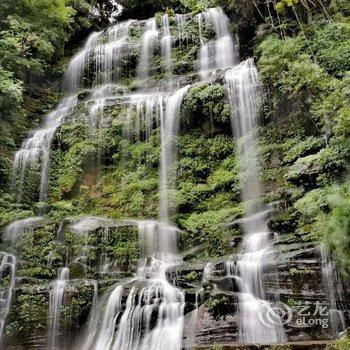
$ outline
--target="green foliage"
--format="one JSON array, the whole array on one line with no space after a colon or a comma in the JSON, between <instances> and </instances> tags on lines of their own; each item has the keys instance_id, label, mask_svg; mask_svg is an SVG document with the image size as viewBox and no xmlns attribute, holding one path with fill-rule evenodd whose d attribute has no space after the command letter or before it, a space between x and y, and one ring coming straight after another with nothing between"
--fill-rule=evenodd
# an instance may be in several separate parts
<instances>
[{"instance_id":1,"label":"green foliage","mask_svg":"<svg viewBox=\"0 0 350 350\"><path fill-rule=\"evenodd\" d=\"M46 329L47 325L47 317L48 303L47 294L41 293L27 285L24 289L20 290L15 299L15 302L11 309L10 322L6 328L6 332L10 337L19 338L25 338L26 334L32 333L34 331L41 331Z\"/></svg>"},{"instance_id":2,"label":"green foliage","mask_svg":"<svg viewBox=\"0 0 350 350\"><path fill-rule=\"evenodd\" d=\"M224 99L225 95L225 90L223 86L219 84L205 84L200 86L192 88L187 95L184 102L184 107L191 116L193 116L193 122L197 124L203 122L203 118L210 122L211 121L215 122L222 125L228 122L230 117L230 112L229 108Z\"/></svg>"},{"instance_id":3,"label":"green foliage","mask_svg":"<svg viewBox=\"0 0 350 350\"><path fill-rule=\"evenodd\" d=\"M303 157L315 153L319 150L324 146L324 140L313 136L310 136L304 139L297 138L288 140L289 142L285 144L285 153L283 158L284 162L288 163L296 161L299 157Z\"/></svg>"},{"instance_id":4,"label":"green foliage","mask_svg":"<svg viewBox=\"0 0 350 350\"><path fill-rule=\"evenodd\" d=\"M14 203L14 199L12 195L4 192L0 191L0 228L4 227L5 225L9 224L14 221L20 219L33 215L33 212L24 206L24 207L18 204Z\"/></svg>"},{"instance_id":5,"label":"green foliage","mask_svg":"<svg viewBox=\"0 0 350 350\"><path fill-rule=\"evenodd\" d=\"M118 230L118 234L113 236L113 253L118 262L118 266L119 266L125 271L130 271L131 263L136 260L139 256L139 249L138 234L136 230Z\"/></svg>"},{"instance_id":6,"label":"green foliage","mask_svg":"<svg viewBox=\"0 0 350 350\"><path fill-rule=\"evenodd\" d=\"M294 203L294 209L298 211L299 214L301 214L301 220L303 220L303 224L310 223L311 221L316 219L318 214L322 212L322 210L328 210L328 205L325 199L326 193L324 189L316 189L309 192L299 200Z\"/></svg>"},{"instance_id":7,"label":"green foliage","mask_svg":"<svg viewBox=\"0 0 350 350\"><path fill-rule=\"evenodd\" d=\"M189 282L192 282L198 280L199 275L198 274L196 271L192 271L190 272L185 276L185 280Z\"/></svg>"},{"instance_id":8,"label":"green foliage","mask_svg":"<svg viewBox=\"0 0 350 350\"><path fill-rule=\"evenodd\" d=\"M323 25L316 29L315 32L310 35L310 44L318 64L328 73L341 78L347 70L348 72L350 68L350 54L348 49L350 45L350 23L331 22L326 25Z\"/></svg>"},{"instance_id":9,"label":"green foliage","mask_svg":"<svg viewBox=\"0 0 350 350\"><path fill-rule=\"evenodd\" d=\"M83 141L72 146L69 150L64 156L62 164L60 168L61 172L58 180L61 190L66 193L72 191L75 186L79 180L84 168L83 168L87 163L88 160L92 160L95 155L96 157L96 149L95 145L88 141Z\"/></svg>"},{"instance_id":10,"label":"green foliage","mask_svg":"<svg viewBox=\"0 0 350 350\"><path fill-rule=\"evenodd\" d=\"M335 259L345 275L349 274L349 258L345 250L349 250L346 213L348 210L347 195L339 195L334 203L329 194L342 192L345 186L334 185L335 180L341 182L347 172L347 165L349 158L349 143L348 139L350 114L348 73L350 69L349 52L346 48L349 44L349 24L339 17L339 21L328 22L314 21L303 27L303 31L283 40L276 35L269 35L262 42L257 50L260 54L259 65L262 79L269 89L269 99L266 116L270 122L277 123L277 128L268 141L278 140L281 146L265 146L265 159L267 167L283 165L282 171L285 175L275 193L276 197L284 194L280 186L287 186L282 182L287 180L290 187L297 186L304 190L298 194L286 198L294 203L290 214L297 219L297 232L303 240L317 240L323 236L331 250ZM275 179L266 177L269 182ZM326 234L324 228L328 227Z\"/></svg>"},{"instance_id":11,"label":"green foliage","mask_svg":"<svg viewBox=\"0 0 350 350\"><path fill-rule=\"evenodd\" d=\"M218 320L220 317L224 316L230 312L230 301L228 297L228 296L220 294L216 294L212 296L205 303L206 306L209 312L211 312L214 318Z\"/></svg>"},{"instance_id":12,"label":"green foliage","mask_svg":"<svg viewBox=\"0 0 350 350\"><path fill-rule=\"evenodd\" d=\"M3 31L0 32L0 47L3 54L2 63L5 68L14 72L15 76L22 79L26 78L25 74L29 72L36 74L42 74L46 64L53 56L63 52L63 44L68 38L67 33L71 16L75 13L73 9L67 5L67 0L57 0L54 2L46 0L39 0L34 2L29 0L21 0L3 22Z\"/></svg>"},{"instance_id":13,"label":"green foliage","mask_svg":"<svg viewBox=\"0 0 350 350\"><path fill-rule=\"evenodd\" d=\"M332 200L334 206L329 219L327 231L325 236L325 240L332 253L335 260L343 275L350 277L349 255L350 247L350 219L349 215L350 207L350 195L346 189L346 195L334 197Z\"/></svg>"},{"instance_id":14,"label":"green foliage","mask_svg":"<svg viewBox=\"0 0 350 350\"><path fill-rule=\"evenodd\" d=\"M350 339L348 336L341 339L337 340L332 344L328 345L326 348L326 350L346 350L350 348Z\"/></svg>"},{"instance_id":15,"label":"green foliage","mask_svg":"<svg viewBox=\"0 0 350 350\"><path fill-rule=\"evenodd\" d=\"M194 245L205 243L207 246L207 251L210 256L221 256L227 249L227 234L221 227L225 220L231 216L242 214L240 208L236 207L237 208L227 208L215 211L209 211L190 214L188 217L179 219L180 226L185 230L185 235L184 239Z\"/></svg>"},{"instance_id":16,"label":"green foliage","mask_svg":"<svg viewBox=\"0 0 350 350\"><path fill-rule=\"evenodd\" d=\"M22 82L19 80L14 78L12 72L5 70L0 66L0 119L7 120L11 120L15 111L20 103L22 102L23 98L22 94L23 90Z\"/></svg>"},{"instance_id":17,"label":"green foliage","mask_svg":"<svg viewBox=\"0 0 350 350\"><path fill-rule=\"evenodd\" d=\"M87 319L89 312L91 309L91 305L93 298L93 287L82 284L75 285L74 289L72 288L66 292L66 300L64 304L61 309L61 314L63 327L67 329L71 329L72 327L79 328L83 322Z\"/></svg>"},{"instance_id":18,"label":"green foliage","mask_svg":"<svg viewBox=\"0 0 350 350\"><path fill-rule=\"evenodd\" d=\"M47 264L48 258L55 245L53 232L54 232L53 226L47 225L24 234L23 241L17 242L20 244L21 260L28 262L19 270L19 275L31 277L46 278L51 278L55 276L55 274Z\"/></svg>"}]
</instances>

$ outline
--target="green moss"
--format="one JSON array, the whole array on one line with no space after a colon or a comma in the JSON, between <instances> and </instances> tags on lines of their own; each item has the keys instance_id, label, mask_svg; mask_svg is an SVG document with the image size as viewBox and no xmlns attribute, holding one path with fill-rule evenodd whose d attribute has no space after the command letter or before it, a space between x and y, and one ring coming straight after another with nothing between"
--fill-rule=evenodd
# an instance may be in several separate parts
<instances>
[{"instance_id":1,"label":"green moss","mask_svg":"<svg viewBox=\"0 0 350 350\"><path fill-rule=\"evenodd\" d=\"M349 260L350 242L350 221L349 217L350 203L350 196L347 189L344 188L338 195L334 195L331 199L332 206L333 208L330 215L327 228L324 236L324 240L330 249L336 262L342 273L345 277L349 278L350 274Z\"/></svg>"},{"instance_id":2,"label":"green moss","mask_svg":"<svg viewBox=\"0 0 350 350\"><path fill-rule=\"evenodd\" d=\"M224 254L224 252L228 251L228 233L223 230L221 226L228 217L241 214L241 209L238 207L234 207L230 208L227 208L215 211L209 211L191 214L185 217L179 217L179 222L181 226L185 231L184 236L184 240L192 246L204 243L208 245L207 252L210 256L219 256Z\"/></svg>"},{"instance_id":3,"label":"green moss","mask_svg":"<svg viewBox=\"0 0 350 350\"><path fill-rule=\"evenodd\" d=\"M185 276L185 280L189 282L192 282L198 280L199 275L198 274L196 271L192 271L190 272Z\"/></svg>"},{"instance_id":4,"label":"green moss","mask_svg":"<svg viewBox=\"0 0 350 350\"><path fill-rule=\"evenodd\" d=\"M225 90L223 86L219 84L204 84L191 89L186 96L184 103L184 108L191 122L198 125L204 122L202 121L207 121L207 123L214 123L218 125L227 125L230 119L230 110L228 106L225 102ZM208 127L214 130L214 124Z\"/></svg>"},{"instance_id":5,"label":"green moss","mask_svg":"<svg viewBox=\"0 0 350 350\"><path fill-rule=\"evenodd\" d=\"M35 229L24 234L23 241L18 242L21 255L21 259L25 262L21 267L17 273L21 276L36 277L45 279L55 277L57 273L48 265L49 253L53 250L55 245L54 228L53 224L46 224L45 226ZM57 263L62 264L62 259Z\"/></svg>"},{"instance_id":6,"label":"green moss","mask_svg":"<svg viewBox=\"0 0 350 350\"><path fill-rule=\"evenodd\" d=\"M350 345L350 339L348 336L341 339L337 340L332 344L328 345L326 348L326 350L345 350L349 349Z\"/></svg>"},{"instance_id":7,"label":"green moss","mask_svg":"<svg viewBox=\"0 0 350 350\"><path fill-rule=\"evenodd\" d=\"M296 138L290 139L284 145L285 149L285 153L283 159L284 163L290 163L296 161L298 158L310 155L310 154L317 153L320 149L324 147L324 140L313 136L310 136L304 139L300 139Z\"/></svg>"},{"instance_id":8,"label":"green moss","mask_svg":"<svg viewBox=\"0 0 350 350\"><path fill-rule=\"evenodd\" d=\"M212 313L213 317L217 319L229 313L231 308L230 306L230 302L227 296L221 294L217 294L215 295L210 297L210 299L205 302L205 305L210 313Z\"/></svg>"},{"instance_id":9,"label":"green moss","mask_svg":"<svg viewBox=\"0 0 350 350\"><path fill-rule=\"evenodd\" d=\"M72 191L80 179L80 177L84 169L84 165L96 155L96 146L88 141L84 141L73 145L69 150L64 156L60 167L61 171L59 176L58 181L60 188L63 193L68 193Z\"/></svg>"},{"instance_id":10,"label":"green moss","mask_svg":"<svg viewBox=\"0 0 350 350\"><path fill-rule=\"evenodd\" d=\"M9 317L9 322L6 328L6 333L9 338L18 339L26 339L26 337L34 332L45 332L47 325L48 295L47 293L39 291L28 286L20 290L16 293L14 302Z\"/></svg>"}]
</instances>

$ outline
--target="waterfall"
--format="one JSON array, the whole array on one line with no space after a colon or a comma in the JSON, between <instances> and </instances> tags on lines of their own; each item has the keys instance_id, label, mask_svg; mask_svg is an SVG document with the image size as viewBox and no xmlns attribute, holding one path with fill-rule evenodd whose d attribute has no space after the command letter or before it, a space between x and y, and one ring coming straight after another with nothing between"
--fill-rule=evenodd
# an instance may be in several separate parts
<instances>
[{"instance_id":1,"label":"waterfall","mask_svg":"<svg viewBox=\"0 0 350 350\"><path fill-rule=\"evenodd\" d=\"M169 85L171 85L172 63L171 51L172 47L172 37L170 31L169 21L169 17L168 14L164 14L162 18L162 24L163 32L161 44L162 53L164 69L167 74L168 74L169 78Z\"/></svg>"},{"instance_id":2,"label":"waterfall","mask_svg":"<svg viewBox=\"0 0 350 350\"><path fill-rule=\"evenodd\" d=\"M346 329L346 324L343 311L341 306L341 302L343 299L344 291L340 282L338 274L331 259L328 251L324 245L321 245L322 271L322 277L323 283L326 293L326 297L328 302L329 324L329 329L332 336L335 336Z\"/></svg>"},{"instance_id":3,"label":"waterfall","mask_svg":"<svg viewBox=\"0 0 350 350\"><path fill-rule=\"evenodd\" d=\"M248 343L267 344L284 341L285 337L281 320L277 319L277 322L269 327L263 324L259 319L259 314L264 314L269 307L269 303L264 300L265 294L262 278L263 274L263 267L271 263L272 255L269 243L271 234L266 225L265 212L255 213L256 208L252 201L260 198L262 194L260 183L258 178L259 170L257 137L258 115L258 89L260 84L257 71L251 58L226 72L225 77L228 87L233 131L236 137L243 139L238 152L241 180L241 195L244 202L249 205L248 216L242 222L245 235L242 252L237 263L238 271L242 284L242 289L239 296L241 315L240 331L239 338L241 342Z\"/></svg>"},{"instance_id":4,"label":"waterfall","mask_svg":"<svg viewBox=\"0 0 350 350\"><path fill-rule=\"evenodd\" d=\"M7 316L9 312L16 281L16 265L18 260L17 253L12 254L4 251L0 251L0 281L8 277L9 282L3 284L0 288L0 348L3 341L4 329ZM3 240L11 251L16 251L22 244L24 235L42 224L44 218L40 216L36 217L31 217L15 221L9 225L5 227L2 236Z\"/></svg>"},{"instance_id":5,"label":"waterfall","mask_svg":"<svg viewBox=\"0 0 350 350\"><path fill-rule=\"evenodd\" d=\"M31 217L15 221L6 227L5 228L3 234L3 240L8 243L12 247L14 247L21 244L23 239L24 234L29 231L36 227L42 223L45 217L39 216L35 217Z\"/></svg>"},{"instance_id":6,"label":"waterfall","mask_svg":"<svg viewBox=\"0 0 350 350\"><path fill-rule=\"evenodd\" d=\"M122 310L122 296L124 291L123 286L118 285L113 291L110 296L105 309L101 323L100 331L94 344L93 349L110 349L113 341L116 326L117 318L121 314ZM95 324L90 336L88 338L86 343L83 348L86 349L90 349L96 333L97 324Z\"/></svg>"},{"instance_id":7,"label":"waterfall","mask_svg":"<svg viewBox=\"0 0 350 350\"><path fill-rule=\"evenodd\" d=\"M160 172L160 211L159 215L161 220L168 223L172 209L169 200L170 195L169 191L173 184L174 174L171 174L177 169L170 169L176 160L177 148L177 137L179 129L179 122L180 110L183 99L189 88L189 86L185 86L177 91L177 92L168 99L166 107L166 113L164 114L164 118L161 122L161 149Z\"/></svg>"},{"instance_id":8,"label":"waterfall","mask_svg":"<svg viewBox=\"0 0 350 350\"><path fill-rule=\"evenodd\" d=\"M15 255L10 254L6 252L0 252L1 261L0 262L0 281L4 278L9 277L9 282L7 285L1 286L0 291L0 348L3 341L5 322L10 309L13 291L15 286L16 276L16 259Z\"/></svg>"},{"instance_id":9,"label":"waterfall","mask_svg":"<svg viewBox=\"0 0 350 350\"><path fill-rule=\"evenodd\" d=\"M182 47L182 46L186 45L188 38L186 30L186 23L187 15L177 14L176 13L176 18L178 33L178 38L180 46L181 49Z\"/></svg>"},{"instance_id":10,"label":"waterfall","mask_svg":"<svg viewBox=\"0 0 350 350\"><path fill-rule=\"evenodd\" d=\"M135 135L137 140L142 140L149 141L151 136L152 130L160 125L160 117L163 112L164 107L163 96L156 97L152 96L146 96L139 99L136 103L136 110Z\"/></svg>"},{"instance_id":11,"label":"waterfall","mask_svg":"<svg viewBox=\"0 0 350 350\"><path fill-rule=\"evenodd\" d=\"M208 43L205 43L204 40L202 33L202 23L205 18L204 14L200 12L197 16L199 31L200 48L199 65L199 72L203 80L204 79L206 78L210 70L213 69L213 64L212 66L210 58L214 55L210 55L209 51L211 48Z\"/></svg>"},{"instance_id":12,"label":"waterfall","mask_svg":"<svg viewBox=\"0 0 350 350\"><path fill-rule=\"evenodd\" d=\"M69 268L64 266L59 272L57 280L53 282L49 295L49 345L51 349L55 349L57 345L58 333L60 329L60 323L63 303L64 301L64 295L65 289L69 279Z\"/></svg>"},{"instance_id":13,"label":"waterfall","mask_svg":"<svg viewBox=\"0 0 350 350\"><path fill-rule=\"evenodd\" d=\"M206 14L206 17L210 19L214 26L216 34L215 49L215 53L216 65L217 69L224 69L233 66L237 61L235 46L234 42L230 34L228 29L229 23L228 19L221 8L210 8Z\"/></svg>"},{"instance_id":14,"label":"waterfall","mask_svg":"<svg viewBox=\"0 0 350 350\"><path fill-rule=\"evenodd\" d=\"M88 253L90 248L89 243L89 234L101 226L107 228L113 224L113 220L109 219L97 217L89 216L76 220L71 227L72 231L80 236L83 244L81 248L78 252L78 256L75 256L73 262L78 262L86 268L87 264L88 257Z\"/></svg>"},{"instance_id":15,"label":"waterfall","mask_svg":"<svg viewBox=\"0 0 350 350\"><path fill-rule=\"evenodd\" d=\"M120 129L125 143L152 142L158 135L152 131L160 129L159 187L158 221L149 219L116 221L92 216L72 220L71 233L80 236L83 245L73 257L67 255L65 266L58 271L57 279L51 283L49 294L49 316L48 345L52 348L60 345L58 341L62 326L62 310L65 305L65 294L70 285L69 274L73 275L73 264L78 263L87 268L91 236L99 228L105 228L107 237L111 227L136 226L138 230L140 250L140 256L136 272L132 277L122 280L109 287L104 296L98 297L99 285L96 280L83 280L93 284L93 298L86 336L78 347L84 350L136 350L161 349L182 350L185 300L184 293L168 281L168 269L182 262L177 250L180 231L171 224L175 210L172 200L172 191L176 186L176 171L177 149L182 103L191 86L186 84L193 78L177 79L171 51L189 45L190 39L187 29L189 15L176 15L178 37L174 38L170 29L169 17L166 13L162 18L162 26L158 30L155 17L144 21L129 21L118 24L102 32L94 32L88 38L83 49L73 57L65 74L65 85L67 89L88 97L84 103L88 110L85 115L87 138L94 139L109 121L106 108L117 106L126 109L120 119L110 116ZM200 75L203 81L217 70L224 70L232 113L231 118L233 133L242 140L239 150L239 160L242 194L242 200L248 205L247 217L242 220L245 236L242 250L236 262L229 261L225 262L225 276L237 282L240 314L239 341L246 343L268 344L285 340L283 328L279 323L270 328L260 322L258 315L265 312L270 306L262 275L273 261L273 252L270 244L272 235L266 226L266 212L257 210L256 200L260 199L263 193L258 177L259 172L257 128L258 122L259 77L252 59L238 64L237 40L230 34L228 19L221 8L213 8L197 15L199 31L199 67L193 76ZM15 156L14 169L18 182L18 197L22 197L26 172L30 168L40 168L41 174L39 201L48 200L48 182L51 149L56 130L69 120L79 98L75 95L63 100L52 113L48 114L41 128L31 133ZM160 84L150 91L122 81L120 71L124 61L138 51L139 56L135 66L137 80L144 80L152 76L152 60L160 50L161 68L167 79L166 89ZM2 332L14 288L16 257L2 252L1 273L11 266L11 291L1 292L0 319ZM5 240L17 243L28 229L42 221L42 217L24 219L9 226L5 232ZM104 251L97 259L99 266L98 274L109 273L110 266L116 266L108 252ZM330 279L331 267L328 258L324 257L324 275L330 290L335 283ZM215 265L209 261L204 269L202 284L214 275ZM198 309L203 289L196 293L193 321L195 327L198 317ZM138 44L132 34L132 26L144 30ZM216 38L208 39L204 35L208 26L214 30ZM336 311L336 297L330 296L330 306ZM178 89L174 91L173 81L178 82ZM220 287L215 285L215 292ZM64 239L56 239L62 243Z\"/></svg>"},{"instance_id":16,"label":"waterfall","mask_svg":"<svg viewBox=\"0 0 350 350\"><path fill-rule=\"evenodd\" d=\"M141 252L141 257L138 268L136 278L122 285L117 285L111 293L102 314L91 329L82 349L123 349L127 350L142 349L181 349L183 322L184 294L169 283L166 277L166 271L168 267L179 261L177 254L177 236L179 232L176 228L154 221L136 221L135 223L138 227ZM122 310L121 300L129 286L133 285L127 295L125 310ZM116 324L120 316L119 324L116 332Z\"/></svg>"},{"instance_id":17,"label":"waterfall","mask_svg":"<svg viewBox=\"0 0 350 350\"><path fill-rule=\"evenodd\" d=\"M238 63L238 45L229 32L229 22L227 17L221 8L211 8L204 13L197 14L197 18L199 30L200 49L199 62L199 68L200 74L203 79L207 78L211 72L217 69L221 69L221 70L232 67ZM213 25L215 30L216 38L214 42L209 42L205 43L203 38L202 31L203 21L206 26Z\"/></svg>"},{"instance_id":18,"label":"waterfall","mask_svg":"<svg viewBox=\"0 0 350 350\"><path fill-rule=\"evenodd\" d=\"M154 53L158 43L158 34L157 26L155 18L150 18L146 23L146 30L143 35L141 41L141 47L139 63L138 67L137 72L139 79L144 79L148 78L149 74L150 66L150 62L151 58Z\"/></svg>"},{"instance_id":19,"label":"waterfall","mask_svg":"<svg viewBox=\"0 0 350 350\"><path fill-rule=\"evenodd\" d=\"M100 118L100 114L102 115L101 117L103 117L103 113L105 105L105 98L101 97L103 98L97 98L95 103L92 106L88 115L87 114L87 119L86 121L88 129L88 132L93 135L96 134L96 133L100 126L101 122L99 119Z\"/></svg>"},{"instance_id":20,"label":"waterfall","mask_svg":"<svg viewBox=\"0 0 350 350\"><path fill-rule=\"evenodd\" d=\"M261 197L262 193L260 182L258 178L259 172L259 164L257 150L257 135L258 115L257 111L258 105L258 90L259 84L258 72L254 65L253 59L250 59L237 66L227 72L225 76L228 85L231 108L231 123L233 131L237 138L242 137L244 142L240 145L239 156L240 173L246 178L242 183L241 188L242 197L243 201L250 201ZM256 228L258 230L264 230L265 224L261 217L252 223L257 224L262 226ZM255 227L246 227L250 233ZM244 226L250 226L247 220ZM254 214L254 208L249 213Z\"/></svg>"},{"instance_id":21,"label":"waterfall","mask_svg":"<svg viewBox=\"0 0 350 350\"><path fill-rule=\"evenodd\" d=\"M98 44L103 33L92 33L87 40L83 49L74 56L70 62L65 74L64 87L69 91L75 91L83 85L85 85L84 80L88 78L89 73L95 73L95 84L109 83L113 78L113 70L120 65L123 58L129 54L131 45L128 39L129 33L129 29L133 21L127 21L118 24L108 30L107 33L108 42L103 44ZM89 64L90 60L93 64L94 72L89 72Z\"/></svg>"},{"instance_id":22,"label":"waterfall","mask_svg":"<svg viewBox=\"0 0 350 350\"><path fill-rule=\"evenodd\" d=\"M19 182L16 185L17 195L19 200L22 198L23 190L25 183L26 170L29 168L34 168L40 164L41 168L39 201L45 201L47 198L47 190L50 162L51 146L55 133L56 129L60 126L64 119L68 118L71 114L77 102L77 96L72 96L65 99L57 106L56 110L48 114L45 119L43 126L38 130L31 133L28 138L24 141L20 150L16 152L14 162L14 179Z\"/></svg>"}]
</instances>

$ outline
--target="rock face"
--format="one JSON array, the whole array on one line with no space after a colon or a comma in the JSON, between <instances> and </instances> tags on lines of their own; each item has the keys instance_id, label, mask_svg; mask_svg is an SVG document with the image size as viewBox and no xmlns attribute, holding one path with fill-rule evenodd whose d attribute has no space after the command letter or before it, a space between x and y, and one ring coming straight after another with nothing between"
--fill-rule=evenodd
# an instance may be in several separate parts
<instances>
[{"instance_id":1,"label":"rock face","mask_svg":"<svg viewBox=\"0 0 350 350\"><path fill-rule=\"evenodd\" d=\"M168 269L167 280L185 293L185 302L184 345L201 348L215 344L226 344L227 349L241 349L236 344L240 324L238 299L239 291L236 279L228 275L228 268L237 263L237 256L231 255L211 261L210 266L211 272L208 276L208 263L195 263L187 262ZM276 266L273 275L268 268L263 275L269 300L274 300L277 294L281 302L288 304L296 314L298 305L309 305L313 312L318 303L329 305L330 301L322 274L322 259L318 246L313 242L298 242L298 236L290 234L280 236L273 245L276 256ZM50 321L47 314L50 290L54 287L51 282L28 278L17 279L12 306L8 321L12 336L8 338L8 349L47 349L47 331ZM62 346L69 349L82 331L82 326L87 320L92 307L95 286L88 280L71 280L65 290L64 303L64 314L59 334L65 341ZM327 342L311 342L317 339L326 340L333 337L328 327L323 328L321 324L299 324L297 315L293 314L293 318L284 325L290 342L297 342L295 346L291 343L294 349L324 349ZM124 276L122 272L108 274L105 269L97 286L101 295L107 295L111 285ZM343 294L339 294L338 305L343 308L345 322L348 322L349 312L346 306L350 291L343 286ZM104 230L103 227L93 227L92 235L97 235ZM110 233L114 235L117 229L109 222ZM122 230L132 232L126 225ZM266 349L257 346L250 349ZM65 222L66 228L71 224ZM125 308L126 294L123 303ZM73 263L72 272L76 268Z\"/></svg>"},{"instance_id":2,"label":"rock face","mask_svg":"<svg viewBox=\"0 0 350 350\"><path fill-rule=\"evenodd\" d=\"M137 325L132 338L146 338L154 329L164 332L162 313L180 322L174 329L183 331L183 348L208 348L218 343L229 349L268 349L263 345L239 345L242 325L242 298L244 286L238 267L244 242L242 225L244 212L241 201L236 150L238 142L231 136L230 102L227 96L227 68L233 69L231 94L237 96L243 72L254 72L253 86L258 85L257 71L251 58L239 66L239 75L232 67L238 63L236 42L229 31L229 22L220 8L196 15L165 15L145 21L131 20L90 36L84 48L72 60L68 69L66 82L73 95L48 116L44 128L37 131L24 143L17 171L24 211L29 208L42 216L17 221L11 228L10 240L3 234L3 242L14 255L1 265L1 300L5 307L0 306L1 321L6 318L5 349L73 349L101 326L115 334L120 323ZM267 214L271 231L264 232L271 243L269 257L261 266L261 282L265 294L260 301L270 313L261 315L263 323L275 312L280 312L274 320L284 324L288 341L299 341L292 348L323 349L327 343L311 341L331 339L349 323L348 301L349 291L331 271L331 262L319 252L318 243L297 233L295 220L285 209L282 213ZM311 163L288 175L298 185L303 181L307 190L315 187L315 169ZM333 322L331 328L316 323L315 312L326 304L326 313L320 321ZM298 308L305 306L309 314L299 322ZM39 185L42 193L37 204L34 198ZM115 300L111 297L120 285L122 289ZM178 244L184 250L182 257L176 250ZM169 226L172 220L179 228ZM126 309L130 316L125 322ZM246 136L238 132L235 137Z\"/></svg>"},{"instance_id":3,"label":"rock face","mask_svg":"<svg viewBox=\"0 0 350 350\"><path fill-rule=\"evenodd\" d=\"M307 341L318 339L324 341L333 337L330 316L331 301L324 279L323 263L319 246L313 242L297 242L297 238L291 234L280 237L273 246L276 254L276 270L272 275L268 270L264 274L264 281L270 301L274 300L278 294L280 300L293 310L293 316L284 326L290 342L304 341L300 348L320 349L324 348L328 342L313 343L307 344ZM234 262L235 258L231 256L222 261L217 261L213 263L215 275L201 283L203 289L198 289L198 279L203 275L204 265L202 272L195 264L192 268L190 264L170 272L172 282L184 288L189 295L187 299L189 303L198 302L198 313L194 316L195 311L191 311L186 318L189 330L194 321L196 325L194 344L203 345L217 343L227 344L236 342L239 322L239 313L237 313L237 288L226 275L225 266L229 258ZM349 289L342 284L335 287L341 290L337 302L344 316L344 322L349 323L349 311L348 307ZM186 276L190 276L195 272L198 278L190 284L186 283ZM314 308L321 304L327 310L319 314ZM194 286L200 295L193 302ZM300 313L302 306L306 310Z\"/></svg>"}]
</instances>

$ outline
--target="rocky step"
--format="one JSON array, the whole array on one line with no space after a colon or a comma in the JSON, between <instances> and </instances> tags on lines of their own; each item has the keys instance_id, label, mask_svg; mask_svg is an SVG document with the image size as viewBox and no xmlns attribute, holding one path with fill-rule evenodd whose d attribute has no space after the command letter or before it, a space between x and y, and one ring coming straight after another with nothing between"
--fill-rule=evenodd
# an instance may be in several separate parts
<instances>
[{"instance_id":1,"label":"rocky step","mask_svg":"<svg viewBox=\"0 0 350 350\"><path fill-rule=\"evenodd\" d=\"M218 349L223 350L272 350L276 349L281 350L319 350L326 349L328 345L332 344L334 342L326 340L327 341L307 341L289 342L281 344L267 345L254 345L234 343L216 344ZM192 348L192 350L197 350L212 349L212 345L197 345Z\"/></svg>"}]
</instances>

